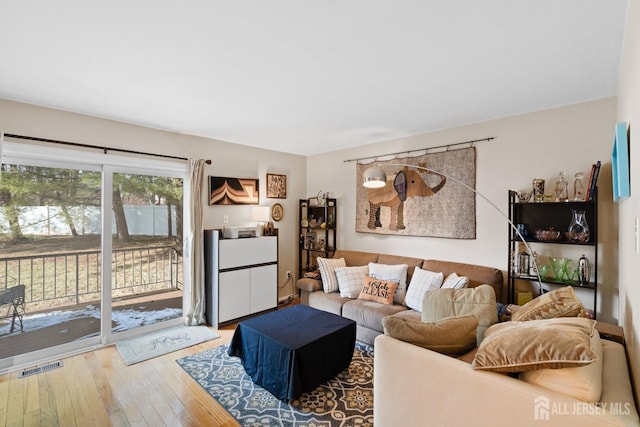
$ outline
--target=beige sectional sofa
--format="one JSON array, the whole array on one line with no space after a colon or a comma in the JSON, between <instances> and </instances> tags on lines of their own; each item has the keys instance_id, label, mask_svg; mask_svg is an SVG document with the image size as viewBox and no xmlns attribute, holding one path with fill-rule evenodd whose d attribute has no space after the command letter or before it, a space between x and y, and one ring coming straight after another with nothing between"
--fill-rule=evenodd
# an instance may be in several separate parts
<instances>
[{"instance_id":1,"label":"beige sectional sofa","mask_svg":"<svg viewBox=\"0 0 640 427\"><path fill-rule=\"evenodd\" d=\"M634 426L640 425L631 387L624 347L616 342L602 340L603 358L602 383L602 393L598 404L588 403L559 392L523 381L503 373L474 370L469 362L445 355L381 334L375 339L374 371L374 425L379 427L396 426L399 420L404 427L432 425L439 426Z\"/></svg>"},{"instance_id":2,"label":"beige sectional sofa","mask_svg":"<svg viewBox=\"0 0 640 427\"><path fill-rule=\"evenodd\" d=\"M321 281L316 279L302 278L297 281L296 285L300 292L300 299L301 303L354 320L357 325L357 340L369 344L373 344L376 337L383 333L382 319L387 316L402 312L404 316L417 320L421 320L421 314L401 304L384 305L377 302L341 297L339 292L324 292ZM366 265L370 262L381 264L408 264L408 274L407 283L409 283L415 267L436 272L442 272L445 277L454 272L458 274L469 278L469 287L475 287L484 284L492 285L497 296L502 295L503 281L503 274L499 269L463 263L407 257L358 251L346 251L342 250L335 253L333 258L344 258L347 266L359 266Z\"/></svg>"},{"instance_id":3,"label":"beige sectional sofa","mask_svg":"<svg viewBox=\"0 0 640 427\"><path fill-rule=\"evenodd\" d=\"M366 265L370 262L384 264L408 264L408 282L416 267L448 275L453 272L469 277L469 289L448 289L426 294L421 313L398 303L388 305L354 298L344 298L337 292L325 292L319 280L304 278L297 281L302 303L352 319L357 322L357 340L374 345L374 425L382 427L389 426L455 426L472 425L485 426L639 426L640 422L630 380L625 349L620 343L599 338L595 321L580 317L584 311L569 287L552 292L536 300L546 300L562 313L554 318L538 317L543 312L548 314L546 303L526 309L514 310L513 321L497 323L496 311L491 310L495 295L502 295L503 277L501 270L469 264L351 251L337 251L334 258L344 258L347 266ZM527 363L547 356L555 364L558 360L556 350L549 350L547 342L554 342L566 352L577 353L579 347L570 340L572 332L558 331L566 323L590 326L587 349L592 355L591 361L582 361L582 355L569 363L579 363L567 369L536 367L525 374L506 348L517 342L515 353ZM460 328L469 328L469 317L473 317L472 334L478 331L477 342L482 344L463 356L453 357L442 350L449 343L439 342L435 346L426 336L436 331L436 341L460 333L473 348L477 338ZM506 358L505 364L510 370L516 363L517 369L502 372L479 361L491 361L491 357ZM480 301L473 299L482 294L482 312L463 312ZM489 309L492 318L480 335L481 321ZM496 343L495 337L502 337L492 354L489 350L483 354L483 348ZM503 338L505 329L514 329L519 333ZM531 319L520 317L523 313L532 315ZM455 323L458 330L449 329ZM549 331L557 335L550 339Z\"/></svg>"}]
</instances>

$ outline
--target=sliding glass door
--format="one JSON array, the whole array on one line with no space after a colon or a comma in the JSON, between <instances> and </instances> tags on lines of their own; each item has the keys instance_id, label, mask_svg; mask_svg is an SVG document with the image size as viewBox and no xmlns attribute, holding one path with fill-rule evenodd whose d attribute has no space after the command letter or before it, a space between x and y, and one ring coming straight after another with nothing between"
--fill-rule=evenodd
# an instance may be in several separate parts
<instances>
[{"instance_id":1,"label":"sliding glass door","mask_svg":"<svg viewBox=\"0 0 640 427\"><path fill-rule=\"evenodd\" d=\"M111 193L113 209L111 271L112 333L123 332L169 320L182 318L182 274L183 178L119 172L113 174Z\"/></svg>"},{"instance_id":2,"label":"sliding glass door","mask_svg":"<svg viewBox=\"0 0 640 427\"><path fill-rule=\"evenodd\" d=\"M0 284L0 360L62 344L85 340L100 335L101 277L100 270L101 248L101 172L84 167L64 168L45 167L14 163L2 165L0 182Z\"/></svg>"},{"instance_id":3,"label":"sliding glass door","mask_svg":"<svg viewBox=\"0 0 640 427\"><path fill-rule=\"evenodd\" d=\"M38 361L126 338L147 329L182 323L183 259L182 247L183 225L183 197L185 193L187 164L58 149L5 142L0 178L0 372L13 366Z\"/></svg>"}]
</instances>

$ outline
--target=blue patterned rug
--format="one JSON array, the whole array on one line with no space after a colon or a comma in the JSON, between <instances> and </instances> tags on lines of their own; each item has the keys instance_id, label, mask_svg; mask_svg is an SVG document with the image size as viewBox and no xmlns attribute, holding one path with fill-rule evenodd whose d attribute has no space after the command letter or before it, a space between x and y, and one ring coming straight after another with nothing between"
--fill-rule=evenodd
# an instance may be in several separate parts
<instances>
[{"instance_id":1,"label":"blue patterned rug","mask_svg":"<svg viewBox=\"0 0 640 427\"><path fill-rule=\"evenodd\" d=\"M364 427L373 425L373 347L356 342L354 354L350 366L332 380L320 386L313 391L302 395L299 399L286 402L276 399L273 395L254 383L244 370L239 358L227 356L228 345L223 345L177 360L178 364L233 416L242 426L337 426L344 427L353 426Z\"/></svg>"}]
</instances>

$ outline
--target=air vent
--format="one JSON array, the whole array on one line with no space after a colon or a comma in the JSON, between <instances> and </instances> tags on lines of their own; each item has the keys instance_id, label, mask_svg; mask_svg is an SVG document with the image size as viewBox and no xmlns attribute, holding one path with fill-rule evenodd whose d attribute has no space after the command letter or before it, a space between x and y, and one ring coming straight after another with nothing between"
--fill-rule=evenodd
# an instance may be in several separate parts
<instances>
[{"instance_id":1,"label":"air vent","mask_svg":"<svg viewBox=\"0 0 640 427\"><path fill-rule=\"evenodd\" d=\"M21 378L52 370L63 366L62 361L56 361L45 365L33 367L25 369L20 373L18 377Z\"/></svg>"}]
</instances>

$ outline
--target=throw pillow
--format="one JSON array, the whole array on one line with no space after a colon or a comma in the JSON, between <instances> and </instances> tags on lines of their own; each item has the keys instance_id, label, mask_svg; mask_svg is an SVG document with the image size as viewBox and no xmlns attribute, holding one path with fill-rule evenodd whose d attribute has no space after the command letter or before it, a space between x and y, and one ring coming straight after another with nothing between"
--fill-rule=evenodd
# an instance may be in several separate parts
<instances>
[{"instance_id":1,"label":"throw pillow","mask_svg":"<svg viewBox=\"0 0 640 427\"><path fill-rule=\"evenodd\" d=\"M523 372L519 376L523 381L562 393L586 402L595 403L600 401L602 392L603 358L603 349L600 337L597 331L591 336L591 346L597 357L595 361L589 365L572 368L548 369L541 369Z\"/></svg>"},{"instance_id":2,"label":"throw pillow","mask_svg":"<svg viewBox=\"0 0 640 427\"><path fill-rule=\"evenodd\" d=\"M566 287L555 289L540 296L528 302L512 315L512 321L525 321L539 319L547 319L559 317L587 317L584 307L576 297L573 289L570 285Z\"/></svg>"},{"instance_id":3,"label":"throw pillow","mask_svg":"<svg viewBox=\"0 0 640 427\"><path fill-rule=\"evenodd\" d=\"M496 323L498 319L495 292L493 288L489 285L481 285L474 288L452 289L437 289L426 293L424 297L421 318L423 322L432 322L447 317L455 316L474 315L478 318L477 339L477 345L481 342L485 331L488 327Z\"/></svg>"},{"instance_id":4,"label":"throw pillow","mask_svg":"<svg viewBox=\"0 0 640 427\"><path fill-rule=\"evenodd\" d=\"M335 292L339 290L337 279L335 273L335 268L340 267L345 267L346 265L344 258L339 258L335 259L331 258L326 258L318 257L317 260L322 280L322 283L324 292Z\"/></svg>"},{"instance_id":5,"label":"throw pillow","mask_svg":"<svg viewBox=\"0 0 640 427\"><path fill-rule=\"evenodd\" d=\"M591 338L597 332L594 326L596 321L584 318L555 318L551 319L533 320L526 322L507 322L494 325L487 329L483 340L478 349L472 365L473 369L490 370L500 372L522 372L546 368L561 368L585 366L595 361L597 356L592 347Z\"/></svg>"},{"instance_id":6,"label":"throw pillow","mask_svg":"<svg viewBox=\"0 0 640 427\"><path fill-rule=\"evenodd\" d=\"M357 298L359 295L363 287L365 279L368 273L368 266L343 267L339 267L335 268L335 272L341 297L352 298Z\"/></svg>"},{"instance_id":7,"label":"throw pillow","mask_svg":"<svg viewBox=\"0 0 640 427\"><path fill-rule=\"evenodd\" d=\"M458 276L455 272L448 275L441 287L446 289L448 288L457 289L466 288L469 282L469 278L465 276Z\"/></svg>"},{"instance_id":8,"label":"throw pillow","mask_svg":"<svg viewBox=\"0 0 640 427\"><path fill-rule=\"evenodd\" d=\"M441 272L437 273L426 270L423 270L416 266L406 293L405 302L406 306L419 312L422 312L423 302L425 293L434 289L439 289L442 284L444 275Z\"/></svg>"},{"instance_id":9,"label":"throw pillow","mask_svg":"<svg viewBox=\"0 0 640 427\"><path fill-rule=\"evenodd\" d=\"M441 353L449 355L458 355L466 353L476 346L476 331L478 323L477 318L473 315L458 317L451 317L427 323L398 316L391 315L383 318L382 323L385 334L397 339Z\"/></svg>"},{"instance_id":10,"label":"throw pillow","mask_svg":"<svg viewBox=\"0 0 640 427\"><path fill-rule=\"evenodd\" d=\"M382 264L369 262L368 267L369 265L369 276L386 281L395 281L398 285L393 299L395 303L404 304L407 287L407 280L408 264Z\"/></svg>"},{"instance_id":11,"label":"throw pillow","mask_svg":"<svg viewBox=\"0 0 640 427\"><path fill-rule=\"evenodd\" d=\"M357 299L373 301L389 305L393 304L393 299L394 293L399 283L392 281L386 281L366 276L362 290Z\"/></svg>"}]
</instances>

